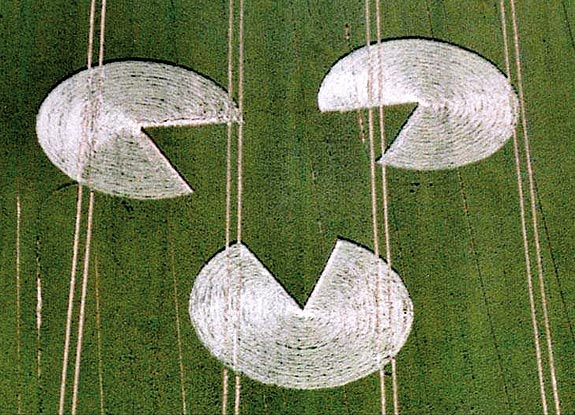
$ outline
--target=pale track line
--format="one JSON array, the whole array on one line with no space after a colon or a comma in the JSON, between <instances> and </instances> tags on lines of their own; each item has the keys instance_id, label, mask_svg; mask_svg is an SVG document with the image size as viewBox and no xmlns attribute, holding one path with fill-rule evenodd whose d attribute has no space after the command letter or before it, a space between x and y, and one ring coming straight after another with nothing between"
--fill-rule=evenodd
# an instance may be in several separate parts
<instances>
[{"instance_id":1,"label":"pale track line","mask_svg":"<svg viewBox=\"0 0 575 415\"><path fill-rule=\"evenodd\" d=\"M377 208L376 179L375 150L374 139L374 112L371 106L372 98L371 93L373 80L371 74L372 76L371 54L368 52L368 85L367 83L369 109L368 110L368 138L369 146L370 168L370 172L372 220L374 251L376 257L379 257L378 214ZM365 0L366 44L368 50L371 50L370 8L369 5L370 0Z\"/></svg>"},{"instance_id":2,"label":"pale track line","mask_svg":"<svg viewBox=\"0 0 575 415\"><path fill-rule=\"evenodd\" d=\"M519 199L521 227L523 242L528 293L536 356L540 395L544 415L548 414L548 408L545 387L541 349L539 338L539 327L536 313L536 309L534 296L533 281L531 269L531 261L527 228L525 201L525 197L523 189L523 183L521 173L521 163L518 138L515 128L513 131L513 147ZM511 78L511 72L509 50L506 23L506 13L504 0L500 0L500 13L504 46L505 64L507 77Z\"/></svg>"},{"instance_id":3,"label":"pale track line","mask_svg":"<svg viewBox=\"0 0 575 415\"><path fill-rule=\"evenodd\" d=\"M384 236L386 251L386 261L388 264L390 272L392 268L392 260L389 221L389 194L387 172L386 166L382 163L381 165L382 185L382 204L384 227ZM395 415L399 415L399 404L398 381L396 362L395 356L391 356L392 380L392 384L393 406ZM382 156L385 152L386 148L385 117L384 106L379 106L379 115L380 145ZM377 43L381 45L382 34L381 29L382 25L381 18L381 0L376 0L376 19ZM380 372L380 377L383 379L385 375L383 367ZM383 405L385 403L385 396L382 396ZM390 308L389 313L391 317L392 310ZM383 66L380 59L380 68ZM391 304L390 300L388 298L388 304ZM382 388L385 392L385 388L382 384ZM381 83L381 76L378 81ZM385 413L385 406L382 412Z\"/></svg>"},{"instance_id":4,"label":"pale track line","mask_svg":"<svg viewBox=\"0 0 575 415\"><path fill-rule=\"evenodd\" d=\"M168 218L168 226L169 246L171 261L171 270L173 278L174 298L175 317L178 352L178 360L180 380L180 391L182 402L182 414L187 415L187 395L185 385L185 372L183 359L182 342L181 331L180 314L180 310L178 298L177 279L175 269L175 260L174 247L171 230ZM174 16L175 12L175 6L174 6L173 0L171 2L171 13L174 20ZM175 41L173 41L175 53L177 56L177 49Z\"/></svg>"},{"instance_id":5,"label":"pale track line","mask_svg":"<svg viewBox=\"0 0 575 415\"><path fill-rule=\"evenodd\" d=\"M85 243L82 283L80 306L78 321L78 329L75 365L73 384L72 405L71 411L72 415L76 415L77 411L79 387L81 368L81 360L85 320L85 312L87 292L89 276L90 262L95 196L94 192L90 191L89 195ZM106 0L101 0L100 15L100 32L99 43L98 64L99 72L97 89L98 93L94 107L92 108L91 119L87 122L92 133L94 129L94 123L95 116L101 107L103 100L102 86L103 78L102 72L104 53L105 27L106 19ZM91 36L93 41L94 25L91 11ZM88 52L90 55L89 64L91 60L92 47L88 47ZM94 9L95 15L95 1L93 1ZM88 83L92 82L91 75ZM88 145L89 150L92 148Z\"/></svg>"},{"instance_id":6,"label":"pale track line","mask_svg":"<svg viewBox=\"0 0 575 415\"><path fill-rule=\"evenodd\" d=\"M381 164L382 184L382 205L384 221L384 234L386 253L386 261L391 269L391 253L389 235L388 204L387 173L386 165ZM380 138L380 148L382 156L385 152L386 141L384 117L385 115L383 106L378 106L378 114ZM385 384L385 371L383 366L379 371L380 383L380 389L381 411L382 415L385 415L387 411L387 404ZM381 29L381 4L380 0L376 0L375 6L376 10L376 28L377 44L381 46L381 40L382 36ZM395 372L392 372L393 400L395 409L396 396L395 391ZM381 73L378 73L378 94L381 95L382 84ZM382 68L381 56L378 54L378 69ZM391 309L390 311L391 302L388 297L388 310L391 319ZM378 286L377 293L381 292L379 286L380 282L378 280ZM378 303L382 300L378 298ZM378 315L379 313L379 305L378 307ZM395 367L392 364L392 369ZM387 276L389 277L389 271Z\"/></svg>"},{"instance_id":7,"label":"pale track line","mask_svg":"<svg viewBox=\"0 0 575 415\"><path fill-rule=\"evenodd\" d=\"M99 51L98 65L100 68L103 66L104 54L105 34L106 12L106 4L107 0L101 0L101 9L100 28Z\"/></svg>"},{"instance_id":8,"label":"pale track line","mask_svg":"<svg viewBox=\"0 0 575 415\"><path fill-rule=\"evenodd\" d=\"M173 281L173 296L175 311L176 330L178 350L178 358L180 377L180 390L182 401L182 414L187 415L187 408L185 384L185 373L183 359L181 330L180 326L179 307L178 295L177 280L175 269L175 259L173 241L170 233L170 264Z\"/></svg>"},{"instance_id":9,"label":"pale track line","mask_svg":"<svg viewBox=\"0 0 575 415\"><path fill-rule=\"evenodd\" d=\"M531 159L531 154L525 105L525 99L523 85L521 60L518 23L515 6L515 0L510 0L511 8L516 71L517 73L518 89L524 142L525 155L528 177L532 222L536 254L536 259L540 291L543 313L549 365L555 410L557 415L561 415L561 408L558 389L550 323L545 285L543 271L543 263L541 249L536 201L536 194L532 164Z\"/></svg>"},{"instance_id":10,"label":"pale track line","mask_svg":"<svg viewBox=\"0 0 575 415\"><path fill-rule=\"evenodd\" d=\"M370 183L372 224L374 251L375 255L378 259L380 254L379 237L379 227L377 203L376 176L375 146L374 127L374 111L372 107L372 85L373 87L371 54L368 52L368 79L367 88L369 108L368 109L368 135L370 166ZM365 42L369 52L371 49L371 23L370 0L365 0ZM380 406L381 414L385 415L386 411L385 380L385 375L383 367L379 372L380 384ZM380 8L379 3L376 3L377 24L378 30L377 34L379 43L381 38L380 27ZM381 304L379 284L379 279L377 285L376 300L377 304ZM387 244L386 248L389 252L389 230L386 226L387 236L386 242ZM379 305L376 318L379 322ZM394 409L395 407L395 397L394 399Z\"/></svg>"},{"instance_id":11,"label":"pale track line","mask_svg":"<svg viewBox=\"0 0 575 415\"><path fill-rule=\"evenodd\" d=\"M241 118L238 126L237 145L237 242L241 244L242 238L243 178L243 166L244 112L244 0L239 0L238 49L238 110ZM234 360L237 360L238 348L238 338L240 329L239 324L241 309L241 278L238 285L237 299L235 336L234 343ZM241 391L241 377L237 374L235 375L234 400L234 415L240 415Z\"/></svg>"},{"instance_id":12,"label":"pale track line","mask_svg":"<svg viewBox=\"0 0 575 415\"><path fill-rule=\"evenodd\" d=\"M58 415L64 415L66 385L70 343L74 298L76 277L78 261L79 245L83 198L83 185L79 183L78 187L75 224L73 244L73 250L69 293L64 345L64 350L61 379ZM95 0L91 0L90 6L89 25L87 60L87 67L89 71L92 67L92 59L94 39L95 13ZM83 158L83 145L79 155L79 160ZM88 128L87 124L84 124L82 129L85 133ZM83 137L83 143L87 137Z\"/></svg>"},{"instance_id":13,"label":"pale track line","mask_svg":"<svg viewBox=\"0 0 575 415\"><path fill-rule=\"evenodd\" d=\"M16 338L17 360L17 396L17 413L22 415L22 372L21 349L21 201L19 193L16 198L16 271Z\"/></svg>"},{"instance_id":14,"label":"pale track line","mask_svg":"<svg viewBox=\"0 0 575 415\"><path fill-rule=\"evenodd\" d=\"M386 409L385 382L385 373L383 367L379 372L380 387L381 413L385 414ZM358 126L360 134L360 139L362 143L365 143L365 134L363 117L361 109L356 110L357 116ZM351 38L351 30L350 26L346 25L344 31L344 37L347 42L348 46L350 50L352 49ZM348 413L349 413L349 405L345 391L345 386L343 386L343 391L344 403ZM379 280L376 286L376 291L379 292ZM379 319L379 311L375 318ZM379 300L377 297L375 301L379 304ZM379 305L376 306L377 309L379 310ZM379 328L380 323L376 324Z\"/></svg>"},{"instance_id":15,"label":"pale track line","mask_svg":"<svg viewBox=\"0 0 575 415\"><path fill-rule=\"evenodd\" d=\"M100 396L100 411L101 415L105 415L105 401L104 397L103 374L102 342L102 329L101 318L100 295L99 283L100 279L98 263L98 258L96 255L94 259L95 285L95 295L96 317L97 341L98 367L99 394Z\"/></svg>"},{"instance_id":16,"label":"pale track line","mask_svg":"<svg viewBox=\"0 0 575 415\"><path fill-rule=\"evenodd\" d=\"M59 415L63 415L64 413L65 394L70 344L72 318L76 277L79 246L79 238L81 219L83 192L83 187L80 183L78 186L77 205L77 209L74 234L73 250L72 265L68 303L68 307L66 323L66 328L64 344L64 352L61 379L59 403Z\"/></svg>"},{"instance_id":17,"label":"pale track line","mask_svg":"<svg viewBox=\"0 0 575 415\"><path fill-rule=\"evenodd\" d=\"M242 201L243 193L243 158L244 124L243 120L244 110L244 0L239 0L239 32L238 36L239 40L238 59L238 109L241 119L238 126L237 171L237 240L239 244L242 240L242 211L243 205Z\"/></svg>"},{"instance_id":18,"label":"pale track line","mask_svg":"<svg viewBox=\"0 0 575 415\"><path fill-rule=\"evenodd\" d=\"M93 222L94 200L94 192L90 190L88 206L88 212L86 236L86 242L85 246L81 295L78 328L78 333L76 349L76 354L74 376L71 415L76 415L77 411L79 385L81 362L81 355L83 344L83 335L85 320L85 308L89 275L91 242Z\"/></svg>"},{"instance_id":19,"label":"pale track line","mask_svg":"<svg viewBox=\"0 0 575 415\"><path fill-rule=\"evenodd\" d=\"M232 172L231 159L233 128L233 122L228 122L227 127L226 156L226 196L225 229L225 240L226 248L228 248L230 244L231 214L231 202ZM233 61L234 57L233 51L234 43L234 0L229 0L229 7L228 11L229 15L228 22L228 65L227 69L228 83L228 95L231 101L233 99L234 91Z\"/></svg>"},{"instance_id":20,"label":"pale track line","mask_svg":"<svg viewBox=\"0 0 575 415\"><path fill-rule=\"evenodd\" d=\"M231 220L231 205L232 167L231 158L233 131L233 123L229 122L227 126L226 151L226 189L225 212L225 249L228 250L230 246ZM228 5L228 54L227 58L228 62L227 74L228 78L228 96L233 100L234 89L233 66L234 26L234 0L229 0ZM225 366L222 371L222 415L226 415L227 411L229 396L229 369ZM229 292L226 313L230 314L231 302L231 297ZM230 267L228 258L226 266L228 279L230 279ZM223 328L226 332L224 336L228 339L228 327ZM225 341L229 344L229 339Z\"/></svg>"},{"instance_id":21,"label":"pale track line","mask_svg":"<svg viewBox=\"0 0 575 415\"><path fill-rule=\"evenodd\" d=\"M239 415L240 413L240 406L241 400L240 402L241 390L241 380L240 376L236 374L235 377L235 384L234 391L235 395L234 406L234 413L235 415Z\"/></svg>"},{"instance_id":22,"label":"pale track line","mask_svg":"<svg viewBox=\"0 0 575 415\"><path fill-rule=\"evenodd\" d=\"M225 366L222 372L223 379L222 380L223 397L222 395L222 415L226 415L227 413L228 398L229 378L229 371Z\"/></svg>"},{"instance_id":23,"label":"pale track line","mask_svg":"<svg viewBox=\"0 0 575 415\"><path fill-rule=\"evenodd\" d=\"M39 396L38 407L38 412L42 414L42 399L41 395L42 387L42 344L41 339L42 317L43 300L42 293L42 285L41 274L39 237L37 233L35 242L36 246L36 350L37 348L36 357L36 365Z\"/></svg>"}]
</instances>

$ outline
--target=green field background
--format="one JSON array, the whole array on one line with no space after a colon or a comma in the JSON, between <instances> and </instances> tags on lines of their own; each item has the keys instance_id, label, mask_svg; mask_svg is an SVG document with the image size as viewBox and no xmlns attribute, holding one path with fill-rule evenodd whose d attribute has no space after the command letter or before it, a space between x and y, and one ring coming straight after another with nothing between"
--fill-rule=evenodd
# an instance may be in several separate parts
<instances>
[{"instance_id":1,"label":"green field background","mask_svg":"<svg viewBox=\"0 0 575 415\"><path fill-rule=\"evenodd\" d=\"M402 414L537 414L541 409L526 281L512 143L482 162L451 171L428 172L389 169L391 238L394 266L406 284L414 304L415 319L411 335L397 358L400 406ZM368 146L362 140L357 113L320 114L316 102L318 87L330 67L342 56L365 44L364 1L247 0L245 6L245 111L243 240L301 305L305 303L339 236L373 248L371 217ZM224 246L226 126L150 130L150 134L196 190L192 196L166 201L137 201L96 194L92 265L80 389L79 414L100 413L94 283L98 274L101 300L103 381L106 414L176 414L182 411L175 316L180 318L188 414L220 413L222 365L200 344L188 319L187 302L195 278L204 263ZM0 353L0 414L17 414L19 393L23 413L57 413L77 187L50 163L37 143L34 118L43 99L56 84L86 65L89 0L0 0ZM545 275L563 414L575 414L574 260L575 128L575 42L575 1L517 1L527 115L537 189ZM108 0L105 60L143 58L173 62L195 70L227 86L227 1ZM504 52L498 1L382 0L382 38L417 36L446 40L477 52L504 70ZM242 377L241 411L245 414L376 414L380 406L377 374L342 387L316 391L297 391L267 386ZM17 360L16 253L16 196L22 203L21 360ZM390 108L385 120L390 138L396 134L411 109ZM36 274L42 278L43 304L40 345L36 339ZM36 355L40 346L42 377L37 377ZM552 404L547 370L548 400Z\"/></svg>"}]
</instances>

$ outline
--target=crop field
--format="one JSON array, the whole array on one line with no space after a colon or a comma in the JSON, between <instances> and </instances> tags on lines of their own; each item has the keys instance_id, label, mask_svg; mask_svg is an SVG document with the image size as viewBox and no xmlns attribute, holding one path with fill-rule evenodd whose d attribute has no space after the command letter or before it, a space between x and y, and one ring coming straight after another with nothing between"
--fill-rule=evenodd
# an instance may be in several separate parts
<instances>
[{"instance_id":1,"label":"crop field","mask_svg":"<svg viewBox=\"0 0 575 415\"><path fill-rule=\"evenodd\" d=\"M514 146L511 138L501 150L485 160L452 170L422 171L387 168L390 244L393 266L407 286L414 308L414 321L410 336L396 359L397 398L401 414L544 414L530 303ZM257 0L243 4L243 38L239 29L241 0L234 0L233 99L243 98L243 146L232 140L231 240L237 239L237 196L242 196L241 239L297 301L304 306L339 236L374 250L371 191L368 112L320 113L316 97L325 74L337 60L366 44L366 5L363 1ZM190 196L164 200L136 200L95 193L94 209L77 408L78 414L219 414L222 410L222 365L200 342L190 322L188 303L195 277L212 256L224 248L226 239L226 124L197 127L149 128L148 133L195 190ZM0 414L58 414L72 260L78 185L52 165L37 142L35 117L43 100L57 84L86 67L90 4L88 0L0 0L0 369ZM476 52L506 72L506 46L510 55L511 83L522 93L525 117L518 122L517 134L525 207L525 220L547 412L556 413L552 372L562 414L575 414L575 258L574 254L575 134L575 1L505 1L507 43L503 36L500 0L381 0L381 39L419 37L443 40ZM193 70L228 88L229 0L107 0L104 61L143 59L173 63ZM269 386L241 376L240 414L381 414L379 374L375 374L341 387L306 391ZM64 409L71 412L80 306L89 191L85 190ZM384 125L389 142L395 138L414 106L386 107ZM377 203L380 255L385 256L381 170L377 166ZM529 138L537 227L533 226L524 138ZM384 368L387 413L393 413L392 367ZM376 1L368 2L370 40L377 41ZM514 56L513 10L519 37L521 79ZM554 361L550 366L543 301L545 297ZM234 377L231 373L227 413L234 413ZM241 151L243 191L239 195L236 159ZM539 283L538 257L544 280L544 298ZM243 47L243 69L238 65L239 47ZM380 148L376 120L375 148ZM238 88L243 72L243 92Z\"/></svg>"}]
</instances>

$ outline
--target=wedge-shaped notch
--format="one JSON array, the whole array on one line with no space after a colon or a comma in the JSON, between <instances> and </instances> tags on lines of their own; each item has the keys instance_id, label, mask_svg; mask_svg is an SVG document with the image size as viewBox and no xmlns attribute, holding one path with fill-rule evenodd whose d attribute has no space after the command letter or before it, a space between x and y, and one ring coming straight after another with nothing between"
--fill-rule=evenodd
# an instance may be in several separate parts
<instances>
[{"instance_id":1,"label":"wedge-shaped notch","mask_svg":"<svg viewBox=\"0 0 575 415\"><path fill-rule=\"evenodd\" d=\"M399 39L386 41L356 50L336 63L323 80L318 96L318 103L320 111L345 111L382 106L415 103L417 107L390 147L378 161L383 164L401 168L424 170L456 168L485 158L499 150L512 135L517 121L518 102L517 97L507 78L490 62L476 54L456 46L434 40L416 39Z\"/></svg>"},{"instance_id":2,"label":"wedge-shaped notch","mask_svg":"<svg viewBox=\"0 0 575 415\"><path fill-rule=\"evenodd\" d=\"M364 377L380 369L399 351L406 341L413 321L413 307L406 288L397 274L389 268L385 262L366 249L350 242L339 240L303 310L247 247L241 244L236 244L214 256L199 273L192 289L189 306L190 318L199 338L215 357L234 370L260 382L289 388L308 389L336 387Z\"/></svg>"},{"instance_id":3,"label":"wedge-shaped notch","mask_svg":"<svg viewBox=\"0 0 575 415\"><path fill-rule=\"evenodd\" d=\"M189 194L193 191L186 181L176 170L144 130L149 127L176 126L196 126L240 121L238 111L234 103L223 89L210 80L190 70L162 63L139 61L124 61L106 64L102 67L83 71L69 78L57 86L42 103L37 118L37 135L41 146L53 164L74 180L96 190L113 195L141 199L153 199L168 198Z\"/></svg>"}]
</instances>

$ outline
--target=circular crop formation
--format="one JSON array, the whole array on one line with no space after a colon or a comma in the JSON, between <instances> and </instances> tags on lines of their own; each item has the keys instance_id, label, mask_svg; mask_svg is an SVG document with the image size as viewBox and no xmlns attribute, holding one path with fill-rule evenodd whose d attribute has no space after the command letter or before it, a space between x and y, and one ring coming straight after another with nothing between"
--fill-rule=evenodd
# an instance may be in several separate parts
<instances>
[{"instance_id":1,"label":"circular crop formation","mask_svg":"<svg viewBox=\"0 0 575 415\"><path fill-rule=\"evenodd\" d=\"M406 288L397 273L372 252L354 243L339 239L305 307L300 307L249 249L244 244L235 244L214 256L199 272L190 296L189 315L199 338L213 355L232 369L260 382L298 389L310 389L336 387L364 377L383 368L405 343L413 323L413 306ZM40 144L51 161L73 180L108 194L141 199L167 198L190 194L192 189L143 129L151 127L180 126L241 122L241 116L235 104L220 86L193 71L167 64L139 61L125 61L112 63L78 73L57 86L43 102L37 117L37 132ZM403 39L380 42L360 49L338 61L325 77L317 97L320 111L343 111L403 104L418 105L380 162L395 167L424 170L454 168L488 157L502 147L513 133L517 120L518 100L507 78L492 64L478 55L447 43L421 39Z\"/></svg>"},{"instance_id":2,"label":"circular crop formation","mask_svg":"<svg viewBox=\"0 0 575 415\"><path fill-rule=\"evenodd\" d=\"M413 320L413 308L408 293L399 276L382 260L366 249L350 242L339 240L305 307L301 308L245 245L236 244L214 256L202 269L196 279L190 298L189 311L192 322L200 339L213 355L233 369L261 382L290 388L309 389L336 387L364 377L382 368L392 356L396 355L407 339Z\"/></svg>"},{"instance_id":3,"label":"circular crop formation","mask_svg":"<svg viewBox=\"0 0 575 415\"><path fill-rule=\"evenodd\" d=\"M139 61L121 61L83 71L62 82L48 96L42 104L37 117L37 132L40 145L53 163L71 178L95 190L114 195L142 199L153 199L174 197L189 194L192 190L143 129L150 127L175 126L191 126L239 121L239 114L235 105L224 90L213 82L194 72L177 66L153 62Z\"/></svg>"},{"instance_id":4,"label":"circular crop formation","mask_svg":"<svg viewBox=\"0 0 575 415\"><path fill-rule=\"evenodd\" d=\"M512 135L517 121L518 102L517 97L507 78L492 64L481 56L456 46L438 41L421 39L401 39L387 41L361 48L337 62L325 77L318 95L318 104L321 111L349 111L364 108L417 103L417 107L395 140L379 161L384 164L402 168L424 170L454 168L486 158L499 150Z\"/></svg>"}]
</instances>

